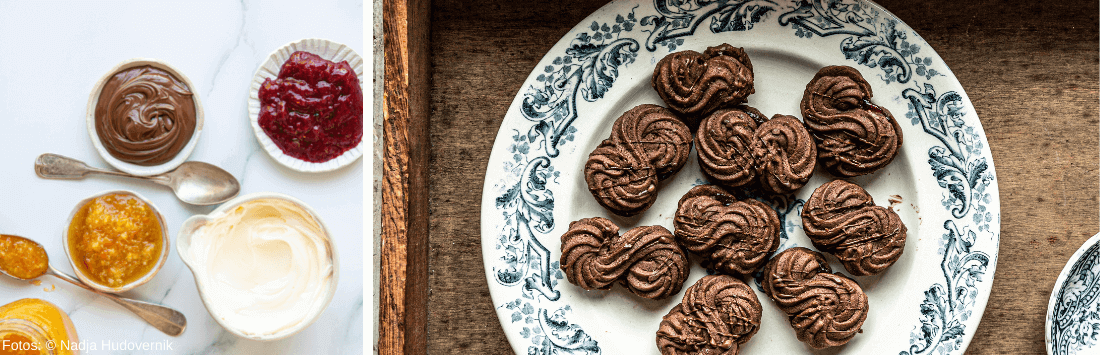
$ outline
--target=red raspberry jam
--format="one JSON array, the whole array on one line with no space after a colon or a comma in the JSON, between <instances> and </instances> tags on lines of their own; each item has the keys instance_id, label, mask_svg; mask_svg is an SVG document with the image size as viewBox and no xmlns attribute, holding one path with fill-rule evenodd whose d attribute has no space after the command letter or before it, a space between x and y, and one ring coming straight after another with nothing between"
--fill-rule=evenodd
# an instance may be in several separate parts
<instances>
[{"instance_id":1,"label":"red raspberry jam","mask_svg":"<svg viewBox=\"0 0 1100 355\"><path fill-rule=\"evenodd\" d=\"M358 79L353 69L345 61L334 63L311 53L299 51L292 54L282 67L276 79L266 79L259 90L261 109L258 121L260 126L270 139L288 156L311 162L324 162L337 157L361 143L363 131L363 118L362 93Z\"/></svg>"}]
</instances>

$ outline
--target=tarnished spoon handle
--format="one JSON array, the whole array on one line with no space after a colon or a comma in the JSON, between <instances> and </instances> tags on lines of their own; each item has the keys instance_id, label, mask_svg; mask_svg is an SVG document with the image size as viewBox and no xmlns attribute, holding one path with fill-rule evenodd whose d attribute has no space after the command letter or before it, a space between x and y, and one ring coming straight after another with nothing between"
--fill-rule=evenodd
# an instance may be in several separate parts
<instances>
[{"instance_id":1,"label":"tarnished spoon handle","mask_svg":"<svg viewBox=\"0 0 1100 355\"><path fill-rule=\"evenodd\" d=\"M91 173L119 176L149 180L164 185L168 184L168 179L162 176L138 176L116 171L103 169L93 168L78 160L55 154L49 153L41 154L36 160L35 165L35 171L37 175L43 178L56 179L80 179Z\"/></svg>"},{"instance_id":2,"label":"tarnished spoon handle","mask_svg":"<svg viewBox=\"0 0 1100 355\"><path fill-rule=\"evenodd\" d=\"M82 162L74 159L51 153L47 153L39 156L35 162L35 171L37 175L43 178L62 179L78 179L82 178L90 172L92 169Z\"/></svg>"},{"instance_id":3,"label":"tarnished spoon handle","mask_svg":"<svg viewBox=\"0 0 1100 355\"><path fill-rule=\"evenodd\" d=\"M123 298L108 294L103 294L129 310L143 319L155 328L170 336L179 336L184 332L187 322L185 316L180 312L170 308L146 302L131 299Z\"/></svg>"},{"instance_id":4,"label":"tarnished spoon handle","mask_svg":"<svg viewBox=\"0 0 1100 355\"><path fill-rule=\"evenodd\" d=\"M187 322L185 317L182 313L170 308L164 306L117 296L112 294L101 292L86 285L77 279L73 277L56 270L51 265L49 273L54 276L78 286L106 297L121 305L140 317L155 328L170 336L177 336L183 333L186 328Z\"/></svg>"}]
</instances>

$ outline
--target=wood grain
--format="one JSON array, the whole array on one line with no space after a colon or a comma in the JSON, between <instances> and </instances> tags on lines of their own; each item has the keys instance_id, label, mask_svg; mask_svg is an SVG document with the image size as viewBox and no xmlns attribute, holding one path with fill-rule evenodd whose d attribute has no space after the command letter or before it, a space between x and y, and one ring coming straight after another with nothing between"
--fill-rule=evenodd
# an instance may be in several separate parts
<instances>
[{"instance_id":1,"label":"wood grain","mask_svg":"<svg viewBox=\"0 0 1100 355\"><path fill-rule=\"evenodd\" d=\"M1042 327L1047 303L1055 278L1072 253L1100 227L1100 166L1100 123L1098 7L1096 2L1063 2L921 1L886 0L879 2L922 36L950 67L972 101L986 133L993 155L1002 203L1000 253L990 299L983 318L966 354L1044 354ZM489 153L505 112L526 78L551 46L604 2L539 0L533 1L492 0L475 3L443 0L434 1L431 18L430 165L429 246L428 354L511 354L490 299L481 251L480 203Z\"/></svg>"},{"instance_id":2,"label":"wood grain","mask_svg":"<svg viewBox=\"0 0 1100 355\"><path fill-rule=\"evenodd\" d=\"M427 162L428 158L427 123L427 104L429 69L427 51L428 1L384 0L383 5L383 34L385 65L383 136L383 173L380 289L378 350L380 354L408 354L422 353L426 346L427 282Z\"/></svg>"},{"instance_id":3,"label":"wood grain","mask_svg":"<svg viewBox=\"0 0 1100 355\"><path fill-rule=\"evenodd\" d=\"M426 348L428 337L427 330L429 283L428 279L429 221L429 160L431 156L431 145L429 139L429 116L431 68L429 50L430 12L431 0L407 0L409 12L408 40L409 56L409 144L409 193L410 197L406 283L406 337L405 354L417 354Z\"/></svg>"},{"instance_id":4,"label":"wood grain","mask_svg":"<svg viewBox=\"0 0 1100 355\"><path fill-rule=\"evenodd\" d=\"M479 3L455 1L434 3L431 47L433 71L431 130L432 143L430 227L432 236L430 254L429 341L428 354L510 354L511 350L505 338L490 299L481 253L480 201L490 149L505 112L523 82L547 50L573 26L601 6L602 2L498 1Z\"/></svg>"},{"instance_id":5,"label":"wood grain","mask_svg":"<svg viewBox=\"0 0 1100 355\"><path fill-rule=\"evenodd\" d=\"M383 130L383 154L382 229L380 284L379 342L378 347L380 354L400 354L405 344L405 286L407 257L408 185L408 120L407 29L405 1L387 1L383 3L383 24L385 60L385 82Z\"/></svg>"}]
</instances>

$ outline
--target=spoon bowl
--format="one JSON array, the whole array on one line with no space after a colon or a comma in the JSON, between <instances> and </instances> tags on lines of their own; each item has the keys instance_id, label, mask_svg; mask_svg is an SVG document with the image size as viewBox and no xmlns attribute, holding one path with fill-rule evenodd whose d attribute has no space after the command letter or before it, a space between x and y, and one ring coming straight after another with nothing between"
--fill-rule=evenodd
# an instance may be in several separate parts
<instances>
[{"instance_id":1,"label":"spoon bowl","mask_svg":"<svg viewBox=\"0 0 1100 355\"><path fill-rule=\"evenodd\" d=\"M197 205L207 205L221 203L236 197L240 190L239 182L230 174L221 168L204 162L188 161L171 171L160 176L167 178L169 182L167 186L171 187L180 200L187 203Z\"/></svg>"},{"instance_id":2,"label":"spoon bowl","mask_svg":"<svg viewBox=\"0 0 1100 355\"><path fill-rule=\"evenodd\" d=\"M37 242L19 236L0 234L0 273L22 280L28 280L36 278L48 273L48 256L44 248Z\"/></svg>"},{"instance_id":3,"label":"spoon bowl","mask_svg":"<svg viewBox=\"0 0 1100 355\"><path fill-rule=\"evenodd\" d=\"M139 176L117 171L93 168L78 160L55 154L47 153L39 156L35 162L35 172L39 177L51 179L81 179L90 174L101 174L127 177L146 180L172 188L178 199L186 203L196 205L210 205L222 203L236 197L240 190L240 185L233 175L218 167L204 162L192 161L185 162L175 169L166 173L150 176Z\"/></svg>"},{"instance_id":4,"label":"spoon bowl","mask_svg":"<svg viewBox=\"0 0 1100 355\"><path fill-rule=\"evenodd\" d=\"M101 292L58 270L48 263L48 256L41 244L28 238L12 235L0 234L0 245L4 245L6 249L14 242L30 248L14 248L15 250L0 250L0 273L21 280L31 280L48 274L108 298L134 313L157 329L171 336L179 336L186 328L186 317L180 312L164 306L117 296L112 294ZM28 256L32 258L41 258L40 263L46 263L45 267L35 267L31 273L25 273L16 271L20 268L12 268L14 262L25 260Z\"/></svg>"}]
</instances>

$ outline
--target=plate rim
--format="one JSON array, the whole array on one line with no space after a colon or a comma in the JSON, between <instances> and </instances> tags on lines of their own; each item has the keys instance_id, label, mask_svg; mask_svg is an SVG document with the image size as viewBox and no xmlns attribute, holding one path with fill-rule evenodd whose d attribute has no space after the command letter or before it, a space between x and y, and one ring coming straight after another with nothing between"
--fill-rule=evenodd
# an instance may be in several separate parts
<instances>
[{"instance_id":1,"label":"plate rim","mask_svg":"<svg viewBox=\"0 0 1100 355\"><path fill-rule=\"evenodd\" d=\"M1060 295L1065 289L1066 285L1065 283L1069 277L1073 269L1077 267L1082 260L1082 256L1091 249L1097 246L1100 241L1100 233L1097 233L1084 242L1069 258L1057 277L1053 288L1049 297L1047 310L1045 315L1044 330L1044 344L1047 354L1054 355L1053 343L1051 338L1055 307L1059 303Z\"/></svg>"}]
</instances>

